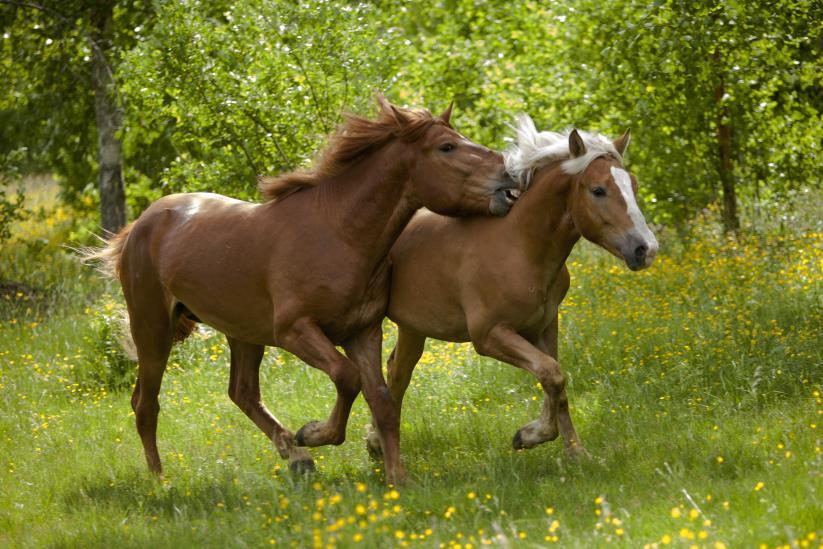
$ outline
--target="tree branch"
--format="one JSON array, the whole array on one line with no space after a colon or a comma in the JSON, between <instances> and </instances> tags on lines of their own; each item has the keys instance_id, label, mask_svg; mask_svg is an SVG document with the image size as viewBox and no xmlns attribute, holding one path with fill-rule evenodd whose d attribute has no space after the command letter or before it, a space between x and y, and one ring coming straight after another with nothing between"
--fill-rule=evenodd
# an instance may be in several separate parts
<instances>
[{"instance_id":1,"label":"tree branch","mask_svg":"<svg viewBox=\"0 0 823 549\"><path fill-rule=\"evenodd\" d=\"M55 18L68 27L75 27L74 22L68 17L62 13L52 8L33 2L21 0L0 0L0 4L10 5L11 6L36 10ZM92 48L101 56L106 70L113 81L114 79L114 73L104 54L104 50L90 33L79 27L78 30L84 38L88 40Z\"/></svg>"}]
</instances>

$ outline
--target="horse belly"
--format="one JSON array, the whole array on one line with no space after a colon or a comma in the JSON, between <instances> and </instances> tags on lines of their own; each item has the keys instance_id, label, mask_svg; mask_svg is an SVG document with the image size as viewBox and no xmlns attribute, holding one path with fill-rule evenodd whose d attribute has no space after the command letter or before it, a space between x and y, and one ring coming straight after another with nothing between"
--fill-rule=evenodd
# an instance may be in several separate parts
<instances>
[{"instance_id":1,"label":"horse belly","mask_svg":"<svg viewBox=\"0 0 823 549\"><path fill-rule=\"evenodd\" d=\"M401 275L393 277L393 284L388 309L388 317L401 327L409 328L428 337L441 340L458 342L469 341L469 336L465 313L455 292L447 290L450 285L444 280L427 278L418 277L414 283Z\"/></svg>"}]
</instances>

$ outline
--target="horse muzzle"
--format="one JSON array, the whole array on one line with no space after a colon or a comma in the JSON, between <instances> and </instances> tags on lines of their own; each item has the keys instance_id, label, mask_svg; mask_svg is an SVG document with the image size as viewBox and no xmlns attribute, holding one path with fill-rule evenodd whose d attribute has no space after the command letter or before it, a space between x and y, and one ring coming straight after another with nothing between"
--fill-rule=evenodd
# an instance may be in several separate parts
<instances>
[{"instance_id":1,"label":"horse muzzle","mask_svg":"<svg viewBox=\"0 0 823 549\"><path fill-rule=\"evenodd\" d=\"M633 271L637 271L650 267L656 256L658 249L658 244L652 235L651 241L638 235L631 235L626 242L621 248L621 254L628 267Z\"/></svg>"},{"instance_id":2,"label":"horse muzzle","mask_svg":"<svg viewBox=\"0 0 823 549\"><path fill-rule=\"evenodd\" d=\"M516 182L515 182L506 175L503 181L499 182L498 187L492 194L489 207L489 214L497 216L504 216L509 212L511 208L521 195L521 191Z\"/></svg>"}]
</instances>

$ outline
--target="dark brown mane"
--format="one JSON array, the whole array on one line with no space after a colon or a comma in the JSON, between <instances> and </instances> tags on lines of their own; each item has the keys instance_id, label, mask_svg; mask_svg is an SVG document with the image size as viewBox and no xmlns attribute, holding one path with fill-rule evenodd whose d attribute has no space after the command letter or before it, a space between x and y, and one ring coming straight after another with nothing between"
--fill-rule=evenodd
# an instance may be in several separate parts
<instances>
[{"instance_id":1,"label":"dark brown mane","mask_svg":"<svg viewBox=\"0 0 823 549\"><path fill-rule=\"evenodd\" d=\"M344 114L344 121L330 141L330 145L321 155L312 170L294 172L278 176L264 176L260 178L258 188L266 201L273 201L281 199L304 188L314 186L325 178L338 175L353 162L378 149L396 136L407 142L413 142L421 138L430 127L435 124L450 125L444 119L434 116L426 109L405 109L381 103L381 113L375 121L349 113Z\"/></svg>"}]
</instances>

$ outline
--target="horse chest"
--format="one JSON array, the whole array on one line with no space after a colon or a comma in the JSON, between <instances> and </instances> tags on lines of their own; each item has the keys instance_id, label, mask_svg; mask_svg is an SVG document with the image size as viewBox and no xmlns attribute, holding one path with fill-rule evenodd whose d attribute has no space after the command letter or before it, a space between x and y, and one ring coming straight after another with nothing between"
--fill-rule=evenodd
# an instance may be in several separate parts
<instances>
[{"instance_id":1,"label":"horse chest","mask_svg":"<svg viewBox=\"0 0 823 549\"><path fill-rule=\"evenodd\" d=\"M498 297L496 310L491 315L505 320L507 323L520 329L529 331L533 330L540 331L553 319L557 311L557 305L552 288L552 284L548 283L546 277L537 276L533 277L523 277L518 283L507 285Z\"/></svg>"},{"instance_id":2,"label":"horse chest","mask_svg":"<svg viewBox=\"0 0 823 549\"><path fill-rule=\"evenodd\" d=\"M389 289L389 261L384 261L374 269L365 286L361 285L351 289L348 299L342 300L333 312L332 320L324 325L324 330L331 339L337 343L341 342L369 326L381 321L385 315L388 303Z\"/></svg>"}]
</instances>

